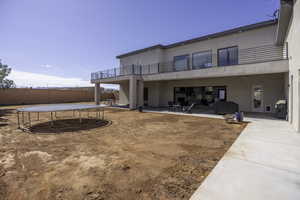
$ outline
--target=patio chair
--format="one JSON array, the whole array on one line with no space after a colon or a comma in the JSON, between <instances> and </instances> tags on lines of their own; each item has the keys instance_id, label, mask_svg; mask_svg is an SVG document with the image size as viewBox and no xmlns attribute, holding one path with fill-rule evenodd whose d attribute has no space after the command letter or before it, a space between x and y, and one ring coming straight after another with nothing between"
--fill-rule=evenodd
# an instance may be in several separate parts
<instances>
[{"instance_id":1,"label":"patio chair","mask_svg":"<svg viewBox=\"0 0 300 200\"><path fill-rule=\"evenodd\" d=\"M189 106L185 107L183 107L183 112L187 113L191 113L191 111L195 105L195 103L193 103Z\"/></svg>"},{"instance_id":2,"label":"patio chair","mask_svg":"<svg viewBox=\"0 0 300 200\"><path fill-rule=\"evenodd\" d=\"M226 114L225 113L224 118L227 123L234 123L235 121L235 115L233 114Z\"/></svg>"},{"instance_id":3,"label":"patio chair","mask_svg":"<svg viewBox=\"0 0 300 200\"><path fill-rule=\"evenodd\" d=\"M168 101L168 110L170 111L174 111L175 107L174 106L174 102L170 101Z\"/></svg>"},{"instance_id":4,"label":"patio chair","mask_svg":"<svg viewBox=\"0 0 300 200\"><path fill-rule=\"evenodd\" d=\"M219 101L214 104L214 112L217 114L233 114L237 112L239 112L239 105L236 103L228 101L229 102L225 101Z\"/></svg>"}]
</instances>

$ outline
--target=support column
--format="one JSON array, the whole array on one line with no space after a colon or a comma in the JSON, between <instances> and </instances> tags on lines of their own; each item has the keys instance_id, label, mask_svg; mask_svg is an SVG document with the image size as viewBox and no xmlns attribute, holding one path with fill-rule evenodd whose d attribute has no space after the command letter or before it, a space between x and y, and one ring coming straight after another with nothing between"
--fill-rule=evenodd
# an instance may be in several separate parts
<instances>
[{"instance_id":1,"label":"support column","mask_svg":"<svg viewBox=\"0 0 300 200\"><path fill-rule=\"evenodd\" d=\"M137 105L137 81L135 76L131 76L129 82L129 108L132 109L136 109Z\"/></svg>"},{"instance_id":2,"label":"support column","mask_svg":"<svg viewBox=\"0 0 300 200\"><path fill-rule=\"evenodd\" d=\"M138 83L138 107L143 106L144 106L144 82L143 80L139 80Z\"/></svg>"},{"instance_id":3,"label":"support column","mask_svg":"<svg viewBox=\"0 0 300 200\"><path fill-rule=\"evenodd\" d=\"M95 89L94 93L95 97L94 95L95 103L97 105L101 104L100 103L100 83L95 83Z\"/></svg>"}]
</instances>

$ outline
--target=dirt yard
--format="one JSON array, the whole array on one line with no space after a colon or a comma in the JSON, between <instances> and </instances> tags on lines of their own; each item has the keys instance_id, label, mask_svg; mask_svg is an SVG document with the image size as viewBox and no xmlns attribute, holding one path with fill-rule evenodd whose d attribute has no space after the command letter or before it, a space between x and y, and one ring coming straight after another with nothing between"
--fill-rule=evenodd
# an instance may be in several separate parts
<instances>
[{"instance_id":1,"label":"dirt yard","mask_svg":"<svg viewBox=\"0 0 300 200\"><path fill-rule=\"evenodd\" d=\"M17 129L15 107L5 107L2 111L0 130L0 199L17 200L135 200L180 200L189 198L221 158L235 140L246 125L234 124L227 124L222 120L185 116L149 113L112 109L106 111L105 121L85 120L82 126L78 126L78 120L60 120L56 121L53 129L47 122L50 114L40 114L41 122L33 127L32 133L27 133ZM73 115L70 113L58 113L60 118Z\"/></svg>"}]
</instances>

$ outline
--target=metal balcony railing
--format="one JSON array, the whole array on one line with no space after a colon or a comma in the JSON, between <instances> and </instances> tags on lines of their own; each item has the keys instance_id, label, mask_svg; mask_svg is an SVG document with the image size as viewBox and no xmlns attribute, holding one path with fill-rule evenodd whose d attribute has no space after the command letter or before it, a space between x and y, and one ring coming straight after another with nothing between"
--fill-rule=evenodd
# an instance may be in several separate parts
<instances>
[{"instance_id":1,"label":"metal balcony railing","mask_svg":"<svg viewBox=\"0 0 300 200\"><path fill-rule=\"evenodd\" d=\"M185 71L190 70L199 70L207 68L216 67L227 67L218 65L218 56L215 52L212 55L212 63L209 65L201 67L196 67L192 66L192 60L191 55L186 65L179 67L181 68L176 68L173 61L157 63L146 65L133 65L123 66L116 68L95 72L91 74L91 80L98 80L110 78L115 78L120 76L133 75L146 75L162 73L171 72ZM274 61L283 60L288 58L287 51L285 46L263 45L265 46L261 46L244 49L238 49L238 61L235 65L251 64L258 63Z\"/></svg>"}]
</instances>

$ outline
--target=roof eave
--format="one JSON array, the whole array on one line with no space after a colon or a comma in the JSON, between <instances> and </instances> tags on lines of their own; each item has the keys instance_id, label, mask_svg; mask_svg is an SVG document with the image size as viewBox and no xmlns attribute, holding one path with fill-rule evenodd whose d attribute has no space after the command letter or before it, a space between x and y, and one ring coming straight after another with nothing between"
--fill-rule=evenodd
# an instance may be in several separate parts
<instances>
[{"instance_id":1,"label":"roof eave","mask_svg":"<svg viewBox=\"0 0 300 200\"><path fill-rule=\"evenodd\" d=\"M279 13L279 17L277 30L276 35L276 45L283 45L283 44L285 41L286 36L290 21L292 15L293 5L293 1L291 0L281 0L281 3Z\"/></svg>"},{"instance_id":2,"label":"roof eave","mask_svg":"<svg viewBox=\"0 0 300 200\"><path fill-rule=\"evenodd\" d=\"M156 49L159 48L164 48L164 46L160 44L152 46L137 50L123 54L116 56L116 58L120 59L120 58L132 55L143 52L150 50Z\"/></svg>"}]
</instances>

